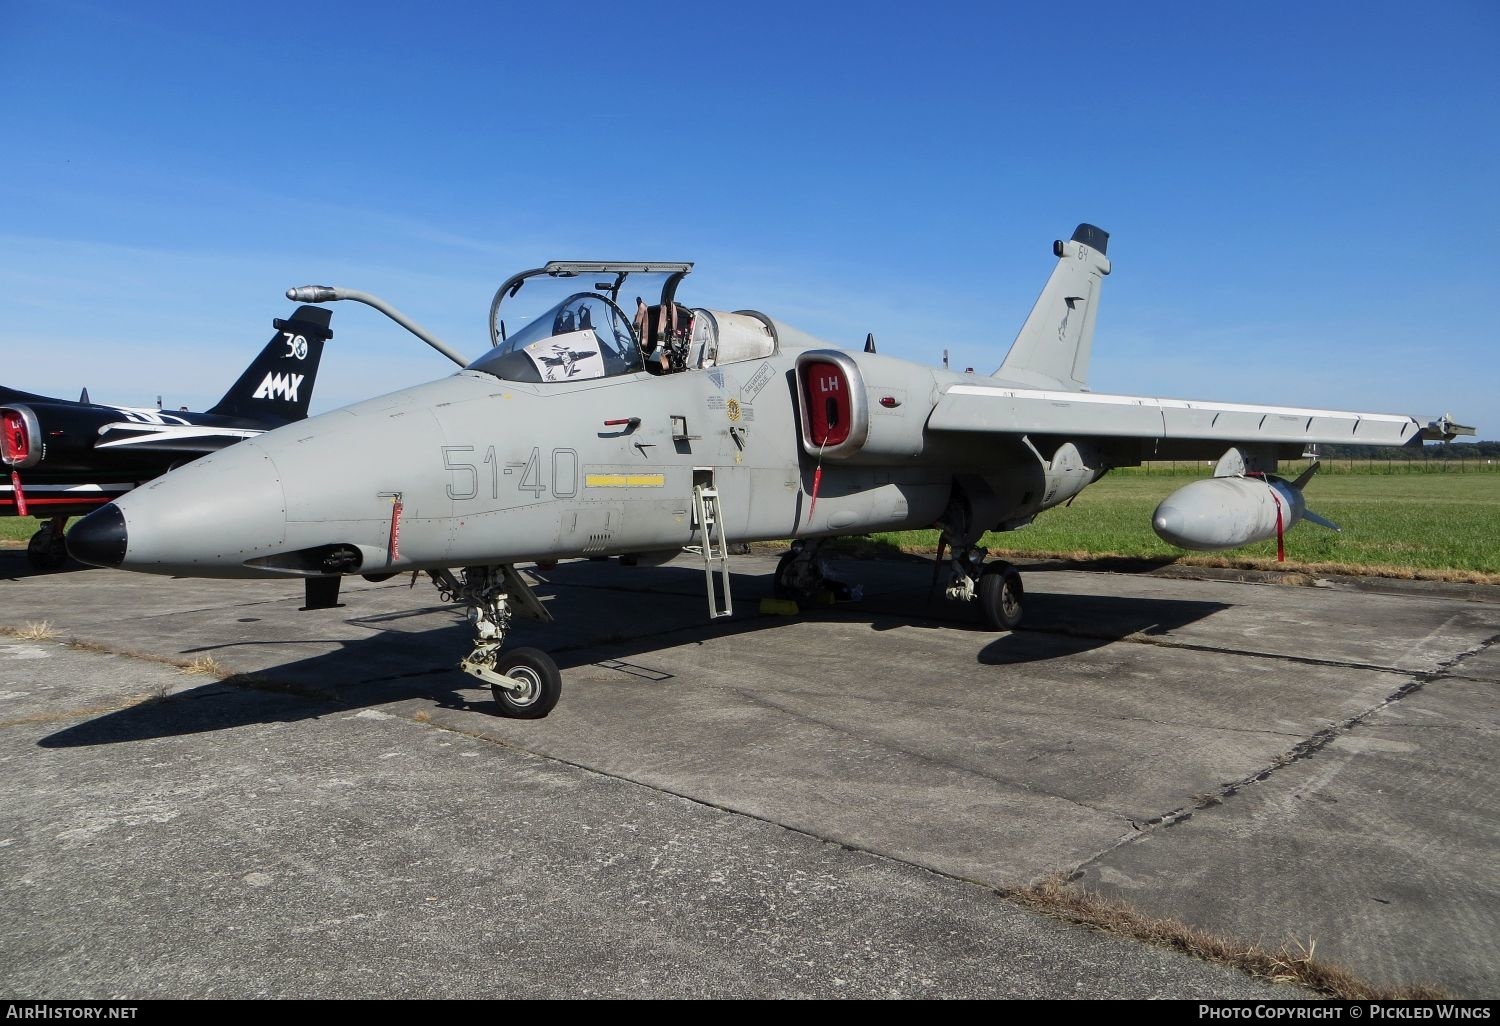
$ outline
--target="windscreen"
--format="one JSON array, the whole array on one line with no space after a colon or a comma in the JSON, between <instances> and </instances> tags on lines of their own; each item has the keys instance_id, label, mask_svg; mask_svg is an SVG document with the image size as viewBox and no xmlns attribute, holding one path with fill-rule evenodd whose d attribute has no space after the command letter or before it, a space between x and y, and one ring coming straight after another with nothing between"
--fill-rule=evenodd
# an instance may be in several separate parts
<instances>
[{"instance_id":1,"label":"windscreen","mask_svg":"<svg viewBox=\"0 0 1500 1026\"><path fill-rule=\"evenodd\" d=\"M575 292L534 316L525 317L523 305L517 303L519 327L507 331L502 342L469 365L469 369L487 372L507 380L550 382L610 377L643 370L642 358L630 321L616 305L599 293Z\"/></svg>"}]
</instances>

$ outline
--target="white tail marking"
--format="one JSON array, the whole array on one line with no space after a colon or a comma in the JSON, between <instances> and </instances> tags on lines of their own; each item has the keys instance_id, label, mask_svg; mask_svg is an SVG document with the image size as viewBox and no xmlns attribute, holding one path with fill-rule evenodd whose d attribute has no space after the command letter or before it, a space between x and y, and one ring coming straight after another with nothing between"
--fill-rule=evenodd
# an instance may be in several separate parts
<instances>
[{"instance_id":1,"label":"white tail marking","mask_svg":"<svg viewBox=\"0 0 1500 1026\"><path fill-rule=\"evenodd\" d=\"M298 402L298 390L305 375L295 374L281 374L272 372L268 374L252 397L256 399L270 399L277 398L292 402Z\"/></svg>"}]
</instances>

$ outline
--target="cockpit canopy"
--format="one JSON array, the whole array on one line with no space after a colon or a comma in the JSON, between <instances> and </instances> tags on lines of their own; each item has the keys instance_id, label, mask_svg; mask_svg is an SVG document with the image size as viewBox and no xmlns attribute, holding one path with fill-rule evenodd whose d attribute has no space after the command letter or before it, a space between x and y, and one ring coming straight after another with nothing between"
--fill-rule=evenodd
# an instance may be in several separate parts
<instances>
[{"instance_id":1,"label":"cockpit canopy","mask_svg":"<svg viewBox=\"0 0 1500 1026\"><path fill-rule=\"evenodd\" d=\"M556 262L512 276L498 290L490 308L491 349L468 367L517 382L583 381L647 371L662 374L769 356L777 350L777 327L768 317L749 311L726 313L687 308L674 300L677 286L693 267L690 263Z\"/></svg>"}]
</instances>

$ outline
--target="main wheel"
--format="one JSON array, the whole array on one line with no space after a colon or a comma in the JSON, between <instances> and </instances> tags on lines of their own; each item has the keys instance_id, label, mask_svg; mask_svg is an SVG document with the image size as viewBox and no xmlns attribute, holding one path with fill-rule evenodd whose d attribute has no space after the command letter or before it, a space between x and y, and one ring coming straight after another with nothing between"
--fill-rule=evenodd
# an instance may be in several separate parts
<instances>
[{"instance_id":1,"label":"main wheel","mask_svg":"<svg viewBox=\"0 0 1500 1026\"><path fill-rule=\"evenodd\" d=\"M780 557L773 579L773 596L779 599L790 599L802 602L812 601L825 584L820 564L812 560L800 563L798 558L804 556L804 551L799 545Z\"/></svg>"},{"instance_id":2,"label":"main wheel","mask_svg":"<svg viewBox=\"0 0 1500 1026\"><path fill-rule=\"evenodd\" d=\"M982 571L978 586L978 596L985 625L991 630L1008 631L1018 626L1022 619L1024 591L1020 573L1011 565L1002 563L989 566Z\"/></svg>"},{"instance_id":3,"label":"main wheel","mask_svg":"<svg viewBox=\"0 0 1500 1026\"><path fill-rule=\"evenodd\" d=\"M28 560L33 568L39 571L51 571L60 568L67 561L67 552L63 539L54 536L50 527L43 527L32 536L28 543L27 554Z\"/></svg>"},{"instance_id":4,"label":"main wheel","mask_svg":"<svg viewBox=\"0 0 1500 1026\"><path fill-rule=\"evenodd\" d=\"M543 718L553 709L560 697L561 689L560 671L550 656L535 648L520 648L502 654L496 662L496 671L520 683L524 687L518 693L492 684L492 691L499 714L510 718L531 719Z\"/></svg>"},{"instance_id":5,"label":"main wheel","mask_svg":"<svg viewBox=\"0 0 1500 1026\"><path fill-rule=\"evenodd\" d=\"M798 554L796 551L788 551L779 559L773 579L773 597L780 599L793 599L797 597L790 584L790 569Z\"/></svg>"}]
</instances>

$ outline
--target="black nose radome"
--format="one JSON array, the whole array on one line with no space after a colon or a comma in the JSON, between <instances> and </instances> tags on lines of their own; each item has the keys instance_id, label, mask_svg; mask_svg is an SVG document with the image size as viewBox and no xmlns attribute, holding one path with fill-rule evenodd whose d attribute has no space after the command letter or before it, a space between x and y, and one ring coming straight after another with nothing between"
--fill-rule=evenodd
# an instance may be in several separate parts
<instances>
[{"instance_id":1,"label":"black nose radome","mask_svg":"<svg viewBox=\"0 0 1500 1026\"><path fill-rule=\"evenodd\" d=\"M66 543L69 554L78 561L96 566L119 567L125 556L127 544L127 532L124 516L116 504L110 503L85 516L67 532Z\"/></svg>"}]
</instances>

